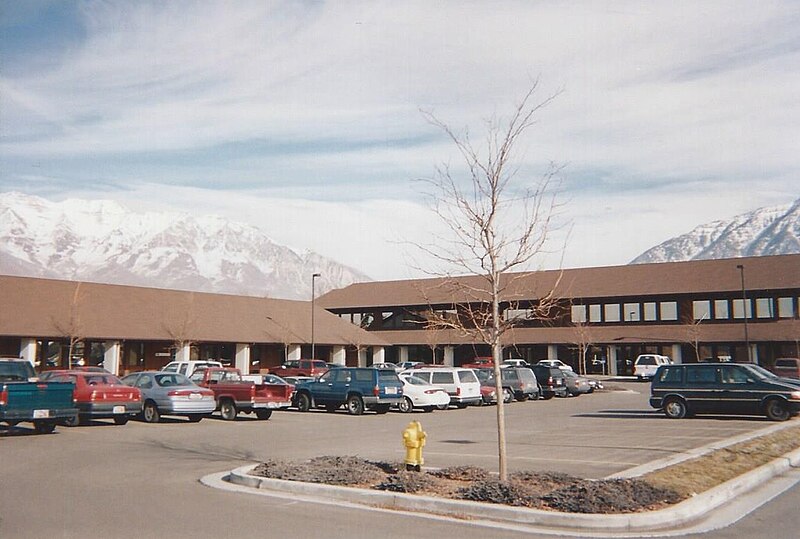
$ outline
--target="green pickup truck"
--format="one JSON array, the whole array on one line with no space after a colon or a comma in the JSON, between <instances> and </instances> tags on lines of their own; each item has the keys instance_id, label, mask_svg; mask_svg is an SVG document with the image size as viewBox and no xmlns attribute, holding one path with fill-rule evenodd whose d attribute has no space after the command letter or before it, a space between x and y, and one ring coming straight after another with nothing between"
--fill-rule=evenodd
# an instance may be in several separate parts
<instances>
[{"instance_id":1,"label":"green pickup truck","mask_svg":"<svg viewBox=\"0 0 800 539\"><path fill-rule=\"evenodd\" d=\"M58 423L77 415L78 411L73 400L74 385L71 383L38 381L35 371L29 362L15 358L0 358L0 422L4 422L12 427L21 422L32 422L37 433L51 433Z\"/></svg>"}]
</instances>

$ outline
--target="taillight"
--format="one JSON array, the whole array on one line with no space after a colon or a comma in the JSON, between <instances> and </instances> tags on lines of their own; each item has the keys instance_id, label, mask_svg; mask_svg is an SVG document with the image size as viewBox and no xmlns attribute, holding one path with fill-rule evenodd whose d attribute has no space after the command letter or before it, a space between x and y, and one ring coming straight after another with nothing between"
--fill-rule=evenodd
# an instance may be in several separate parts
<instances>
[{"instance_id":1,"label":"taillight","mask_svg":"<svg viewBox=\"0 0 800 539\"><path fill-rule=\"evenodd\" d=\"M380 393L380 389L378 385L375 385L373 389L373 395L377 397Z\"/></svg>"},{"instance_id":2,"label":"taillight","mask_svg":"<svg viewBox=\"0 0 800 539\"><path fill-rule=\"evenodd\" d=\"M2 406L6 404L8 399L8 395L7 391L4 386L3 391L0 391L0 406Z\"/></svg>"},{"instance_id":3,"label":"taillight","mask_svg":"<svg viewBox=\"0 0 800 539\"><path fill-rule=\"evenodd\" d=\"M460 396L461 394L461 387L459 387L461 386L457 387L456 392L456 396Z\"/></svg>"},{"instance_id":4,"label":"taillight","mask_svg":"<svg viewBox=\"0 0 800 539\"><path fill-rule=\"evenodd\" d=\"M90 396L90 400L93 401L97 400L98 396L97 392L96 391L92 391Z\"/></svg>"}]
</instances>

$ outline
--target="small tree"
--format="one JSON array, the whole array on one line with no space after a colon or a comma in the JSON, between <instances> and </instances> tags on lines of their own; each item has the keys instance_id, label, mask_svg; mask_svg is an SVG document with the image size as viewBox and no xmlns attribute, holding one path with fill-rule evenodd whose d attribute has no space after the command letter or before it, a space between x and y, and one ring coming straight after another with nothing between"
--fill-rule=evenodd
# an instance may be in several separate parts
<instances>
[{"instance_id":1,"label":"small tree","mask_svg":"<svg viewBox=\"0 0 800 539\"><path fill-rule=\"evenodd\" d=\"M286 325L269 315L265 315L265 319L273 326L278 328L277 334L278 334L280 341L284 347L284 361L288 360L289 346L293 343L302 343L304 340L299 335ZM276 334L271 331L265 331L265 333L271 337L272 337Z\"/></svg>"},{"instance_id":2,"label":"small tree","mask_svg":"<svg viewBox=\"0 0 800 539\"><path fill-rule=\"evenodd\" d=\"M68 349L67 368L72 369L72 361L75 350L85 339L85 333L80 314L82 298L83 297L81 287L82 283L78 282L75 287L69 307L68 319L64 320L53 318L53 324L62 337L68 340Z\"/></svg>"},{"instance_id":3,"label":"small tree","mask_svg":"<svg viewBox=\"0 0 800 539\"><path fill-rule=\"evenodd\" d=\"M433 211L452 234L452 238L437 238L432 246L417 246L443 265L443 269L433 273L442 278L437 286L456 299L457 316L439 316L433 307L431 325L438 329L453 329L490 346L493 358L497 395L502 395L500 367L504 336L519 322L519 318L505 318L504 310L517 308L511 293L515 278L509 272L528 269L536 257L544 252L556 206L551 184L560 169L552 164L542 177L531 184L517 181L517 169L513 164L515 147L523 135L535 122L535 115L556 96L551 96L540 102L533 102L539 83L535 81L507 120L494 117L486 121L486 146L480 149L473 145L468 133L458 134L431 113L423 113L429 122L442 130L455 145L466 167L466 180L462 182L447 165L438 166L434 177L426 181ZM503 402L499 397L496 409L499 470L500 480L507 480L505 424ZM554 296L552 287L529 305L530 318L549 318ZM478 280L453 277L458 273L476 276Z\"/></svg>"},{"instance_id":4,"label":"small tree","mask_svg":"<svg viewBox=\"0 0 800 539\"><path fill-rule=\"evenodd\" d=\"M591 328L587 322L583 321L574 321L573 326L574 334L575 338L573 342L578 347L579 357L579 374L586 374L587 370L586 361L586 354L588 353L588 349L594 344L592 334Z\"/></svg>"},{"instance_id":5,"label":"small tree","mask_svg":"<svg viewBox=\"0 0 800 539\"><path fill-rule=\"evenodd\" d=\"M174 352L176 356L184 349L193 345L195 341L192 337L195 332L196 321L194 314L194 307L195 293L190 291L186 297L186 303L177 317L171 317L163 323L164 330L170 337L172 341L171 348ZM180 358L186 360L190 360L190 357Z\"/></svg>"}]
</instances>

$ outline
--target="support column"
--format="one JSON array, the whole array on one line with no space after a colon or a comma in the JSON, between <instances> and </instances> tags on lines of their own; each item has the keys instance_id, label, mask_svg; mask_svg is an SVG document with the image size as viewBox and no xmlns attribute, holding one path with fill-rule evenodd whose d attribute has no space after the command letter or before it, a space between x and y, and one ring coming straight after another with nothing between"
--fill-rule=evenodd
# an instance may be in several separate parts
<instances>
[{"instance_id":1,"label":"support column","mask_svg":"<svg viewBox=\"0 0 800 539\"><path fill-rule=\"evenodd\" d=\"M250 364L251 350L249 344L238 343L236 344L235 361L235 367L244 375L250 374Z\"/></svg>"},{"instance_id":2,"label":"support column","mask_svg":"<svg viewBox=\"0 0 800 539\"><path fill-rule=\"evenodd\" d=\"M552 360L559 359L558 356L558 349L557 345L550 344L549 346L548 344L548 359Z\"/></svg>"},{"instance_id":3,"label":"support column","mask_svg":"<svg viewBox=\"0 0 800 539\"><path fill-rule=\"evenodd\" d=\"M359 348L358 351L358 367L366 367L367 365L367 353L369 351L365 348Z\"/></svg>"},{"instance_id":4,"label":"support column","mask_svg":"<svg viewBox=\"0 0 800 539\"><path fill-rule=\"evenodd\" d=\"M120 373L120 367L122 352L122 345L120 341L105 341L104 346L105 349L103 363L103 368L113 374L118 376Z\"/></svg>"},{"instance_id":5,"label":"support column","mask_svg":"<svg viewBox=\"0 0 800 539\"><path fill-rule=\"evenodd\" d=\"M36 339L26 338L21 339L20 352L20 357L25 360L29 362L32 366L37 367L36 363L38 354L38 344Z\"/></svg>"},{"instance_id":6,"label":"support column","mask_svg":"<svg viewBox=\"0 0 800 539\"><path fill-rule=\"evenodd\" d=\"M682 364L682 346L679 344L672 344L672 354L671 358L674 364Z\"/></svg>"},{"instance_id":7,"label":"support column","mask_svg":"<svg viewBox=\"0 0 800 539\"><path fill-rule=\"evenodd\" d=\"M454 346L445 346L444 348L443 361L444 365L452 367L454 364Z\"/></svg>"},{"instance_id":8,"label":"support column","mask_svg":"<svg viewBox=\"0 0 800 539\"><path fill-rule=\"evenodd\" d=\"M751 342L750 346L751 352L751 356L753 364L759 365L760 364L758 354L758 348L756 344Z\"/></svg>"},{"instance_id":9,"label":"support column","mask_svg":"<svg viewBox=\"0 0 800 539\"><path fill-rule=\"evenodd\" d=\"M408 356L409 351L407 346L399 346L398 349L398 363L401 363L409 361Z\"/></svg>"},{"instance_id":10,"label":"support column","mask_svg":"<svg viewBox=\"0 0 800 539\"><path fill-rule=\"evenodd\" d=\"M175 361L189 361L191 358L191 343L185 343L180 346L176 351L175 357Z\"/></svg>"},{"instance_id":11,"label":"support column","mask_svg":"<svg viewBox=\"0 0 800 539\"><path fill-rule=\"evenodd\" d=\"M617 346L613 345L607 345L607 353L608 371L609 375L614 376L618 376L617 363Z\"/></svg>"},{"instance_id":12,"label":"support column","mask_svg":"<svg viewBox=\"0 0 800 539\"><path fill-rule=\"evenodd\" d=\"M372 358L372 364L379 363L385 363L385 351L384 347L380 346L375 346L377 347L373 347Z\"/></svg>"},{"instance_id":13,"label":"support column","mask_svg":"<svg viewBox=\"0 0 800 539\"><path fill-rule=\"evenodd\" d=\"M294 344L290 344L288 347L287 357L287 361L290 360L297 360L301 359L301 345Z\"/></svg>"},{"instance_id":14,"label":"support column","mask_svg":"<svg viewBox=\"0 0 800 539\"><path fill-rule=\"evenodd\" d=\"M345 366L346 362L346 350L345 346L339 345L334 345L332 353L332 362L337 365Z\"/></svg>"}]
</instances>

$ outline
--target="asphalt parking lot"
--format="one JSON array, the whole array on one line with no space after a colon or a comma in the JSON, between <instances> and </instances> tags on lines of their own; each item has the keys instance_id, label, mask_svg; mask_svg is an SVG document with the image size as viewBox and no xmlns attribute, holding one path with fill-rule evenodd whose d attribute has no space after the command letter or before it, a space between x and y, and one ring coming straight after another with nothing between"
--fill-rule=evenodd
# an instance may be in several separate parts
<instances>
[{"instance_id":1,"label":"asphalt parking lot","mask_svg":"<svg viewBox=\"0 0 800 539\"><path fill-rule=\"evenodd\" d=\"M322 455L357 455L372 459L399 461L403 458L401 431L412 418L420 420L429 438L424 454L427 466L474 465L496 468L495 406L424 413L350 416L343 412L276 412L268 422L242 415L235 423L212 418L193 425L181 418L154 425L136 422L116 427L110 420L72 429L61 427L53 435L34 435L28 427L0 428L0 537L82 536L131 537L183 536L204 537L227 535L221 519L236 522L236 529L248 521L261 522L249 510L267 516L276 508L263 501L213 491L196 482L203 475L270 458L302 459ZM614 390L566 399L516 403L506 406L509 467L513 470L547 470L597 478L676 453L770 425L762 418L705 417L686 420L669 420L647 406L648 384L613 381Z\"/></svg>"}]
</instances>

